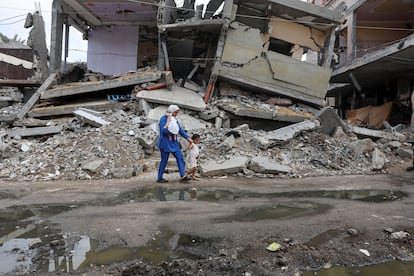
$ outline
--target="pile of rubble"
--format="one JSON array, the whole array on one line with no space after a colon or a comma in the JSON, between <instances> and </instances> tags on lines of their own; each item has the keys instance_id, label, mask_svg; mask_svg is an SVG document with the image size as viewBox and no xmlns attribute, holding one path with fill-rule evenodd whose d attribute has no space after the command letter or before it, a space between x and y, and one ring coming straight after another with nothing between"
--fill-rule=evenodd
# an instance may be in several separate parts
<instances>
[{"instance_id":1,"label":"pile of rubble","mask_svg":"<svg viewBox=\"0 0 414 276\"><path fill-rule=\"evenodd\" d=\"M332 137L320 131L322 127L317 119L305 121L272 131L253 130L246 124L233 128L206 128L189 130L189 134L198 133L202 138L200 145L200 172L203 177L234 174L250 177L293 177L320 176L383 172L388 168L412 157L411 144L381 138L375 142L368 138L359 140L355 134L346 135L339 126ZM87 124L77 117L66 120L57 134L46 136L40 138L13 136L8 135L11 130L3 129L2 134L0 169L0 177L7 180L92 179L125 178L137 175L146 170L155 170L159 154L156 150L157 132L157 122L149 121L143 116L138 116L133 111L105 111L101 116L102 120L108 123L98 127ZM183 150L187 147L182 138ZM48 121L49 126L57 123Z\"/></svg>"}]
</instances>

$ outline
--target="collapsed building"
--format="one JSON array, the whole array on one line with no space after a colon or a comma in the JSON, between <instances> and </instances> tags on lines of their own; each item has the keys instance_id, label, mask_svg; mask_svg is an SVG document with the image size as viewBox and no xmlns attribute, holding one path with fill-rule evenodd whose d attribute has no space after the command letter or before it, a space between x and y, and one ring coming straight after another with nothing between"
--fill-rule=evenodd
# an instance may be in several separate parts
<instances>
[{"instance_id":1,"label":"collapsed building","mask_svg":"<svg viewBox=\"0 0 414 276\"><path fill-rule=\"evenodd\" d=\"M343 118L347 118L357 124L372 128L384 128L383 121L389 121L395 125L401 123L409 125L412 111L411 95L413 91L414 81L412 57L414 53L413 27L414 21L414 2L409 0L373 0L369 1L351 0L341 1L307 0L312 3L330 8L333 8L345 1L344 13L346 20L337 31L334 51L337 58L333 64L333 72L330 80L331 86L326 96L332 98L332 104Z\"/></svg>"},{"instance_id":2,"label":"collapsed building","mask_svg":"<svg viewBox=\"0 0 414 276\"><path fill-rule=\"evenodd\" d=\"M146 1L71 1L57 0L53 2L51 53L51 68L56 71L60 66L62 52L67 53L67 49L62 49L62 45L68 45L68 31L63 38L63 29L68 30L67 25L74 26L88 38L88 69L105 75L122 73L149 65L157 65L159 71L171 72L173 81L177 86L198 93L207 103L218 95L232 95L232 85L239 91L243 90L271 104L278 103L281 108L270 112L255 111L251 106L243 106L239 101L221 104L223 110L236 116L271 119L278 121L296 122L309 118L310 114L293 108L289 109L284 106L303 107L321 107L325 105L325 97L331 72L330 66L334 47L335 30L341 23L343 19L340 7L333 10L299 1L274 0L270 1L209 1L203 14L203 5L194 7L194 1L184 1L182 7L177 7L175 1L162 1L158 2ZM318 57L312 62L302 60L305 52L314 52Z\"/></svg>"}]
</instances>

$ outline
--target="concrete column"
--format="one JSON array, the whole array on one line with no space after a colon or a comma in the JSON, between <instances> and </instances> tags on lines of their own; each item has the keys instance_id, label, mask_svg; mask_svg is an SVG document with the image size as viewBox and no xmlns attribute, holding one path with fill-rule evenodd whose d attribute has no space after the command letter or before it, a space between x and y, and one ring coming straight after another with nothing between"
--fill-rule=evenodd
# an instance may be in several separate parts
<instances>
[{"instance_id":1,"label":"concrete column","mask_svg":"<svg viewBox=\"0 0 414 276\"><path fill-rule=\"evenodd\" d=\"M63 18L60 7L57 0L54 0L52 6L52 10L51 33L50 56L50 71L55 72L59 70L61 65L62 55L63 30Z\"/></svg>"},{"instance_id":2,"label":"concrete column","mask_svg":"<svg viewBox=\"0 0 414 276\"><path fill-rule=\"evenodd\" d=\"M356 23L357 25L356 18L356 14L354 11L352 14L348 16L347 21L347 64L349 64L355 59L356 49L356 38L357 34Z\"/></svg>"}]
</instances>

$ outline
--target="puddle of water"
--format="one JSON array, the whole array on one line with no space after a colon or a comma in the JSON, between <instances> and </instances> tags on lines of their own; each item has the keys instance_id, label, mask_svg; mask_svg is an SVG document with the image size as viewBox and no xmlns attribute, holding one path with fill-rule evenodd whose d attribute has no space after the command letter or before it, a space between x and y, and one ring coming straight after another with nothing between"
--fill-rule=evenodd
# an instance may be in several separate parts
<instances>
[{"instance_id":1,"label":"puddle of water","mask_svg":"<svg viewBox=\"0 0 414 276\"><path fill-rule=\"evenodd\" d=\"M34 221L47 218L67 211L77 207L78 206L60 205L21 205L17 206L14 206L0 210L0 244L5 241L4 237L15 231L26 227Z\"/></svg>"},{"instance_id":2,"label":"puddle of water","mask_svg":"<svg viewBox=\"0 0 414 276\"><path fill-rule=\"evenodd\" d=\"M382 202L398 200L404 198L409 195L401 191L383 190L324 190L322 191L302 191L281 193L279 194L288 197L301 197L314 198L312 197L321 198L328 198L341 199L356 200L370 202Z\"/></svg>"},{"instance_id":3,"label":"puddle of water","mask_svg":"<svg viewBox=\"0 0 414 276\"><path fill-rule=\"evenodd\" d=\"M409 276L414 275L414 262L407 263L395 262L389 262L387 263L370 265L361 267L335 267L327 269L322 269L318 271L309 271L302 273L302 276L316 276L314 275L323 276L371 276L375 275L388 276Z\"/></svg>"},{"instance_id":4,"label":"puddle of water","mask_svg":"<svg viewBox=\"0 0 414 276\"><path fill-rule=\"evenodd\" d=\"M236 200L244 198L275 198L279 197L298 198L330 198L337 199L356 200L370 202L384 202L402 199L409 195L400 191L384 190L341 190L305 191L301 191L274 193L255 193L243 191L223 190L211 188L198 190L194 188L177 190L178 189L170 189L163 187L156 187L154 188L149 188L137 189L122 193L118 197L110 199L104 201L103 205L114 205L129 202L167 201L188 200L209 201L211 202L225 200Z\"/></svg>"},{"instance_id":5,"label":"puddle of water","mask_svg":"<svg viewBox=\"0 0 414 276\"><path fill-rule=\"evenodd\" d=\"M119 262L137 259L142 259L149 263L158 264L180 258L197 259L206 257L209 240L183 234L178 234L166 229L160 232L144 246L133 248L128 248L116 246L97 252L98 241L94 240L87 236L79 236L67 234L60 234L56 235L41 233L39 227L27 232L19 238L10 239L0 246L0 274L5 273L12 273L16 272L26 274L33 271L42 272L64 272L68 273L81 270L92 264L97 265L107 265ZM23 236L33 236L42 238L36 246L30 246L38 238L23 238ZM48 227L41 228L46 229L50 231Z\"/></svg>"},{"instance_id":6,"label":"puddle of water","mask_svg":"<svg viewBox=\"0 0 414 276\"><path fill-rule=\"evenodd\" d=\"M196 259L201 257L189 252L188 248L200 244L203 240L199 238L191 237L186 235L173 233L172 231L169 230L161 232L144 246L133 248L129 248L114 246L98 252L95 252L99 242L86 236L82 236L79 241L73 245L73 249L63 255L59 255L52 251L50 253L49 261L47 265L39 266L38 271L47 272L53 272L57 271L64 272L72 272L83 269L92 264L97 265L107 265L119 262L142 258L149 263L157 264L179 258L185 258ZM66 236L65 240L69 239Z\"/></svg>"},{"instance_id":7,"label":"puddle of water","mask_svg":"<svg viewBox=\"0 0 414 276\"><path fill-rule=\"evenodd\" d=\"M276 219L290 219L299 217L308 216L319 214L324 212L330 208L328 205L324 205L311 202L294 202L296 203L283 204L279 204L271 206L252 208L240 208L235 215L227 217L217 219L216 222L229 222L233 221L244 222L253 222L261 220Z\"/></svg>"},{"instance_id":8,"label":"puddle of water","mask_svg":"<svg viewBox=\"0 0 414 276\"><path fill-rule=\"evenodd\" d=\"M33 256L33 252L30 252L29 247L31 243L34 239L13 239L5 242L0 248L0 258L1 262L0 267L0 274L4 273L8 273L14 271L17 265L19 267L18 271L24 274L28 273L28 267L32 264L31 259Z\"/></svg>"},{"instance_id":9,"label":"puddle of water","mask_svg":"<svg viewBox=\"0 0 414 276\"><path fill-rule=\"evenodd\" d=\"M16 195L11 193L5 192L0 192L0 200L7 199L16 199L19 197Z\"/></svg>"}]
</instances>

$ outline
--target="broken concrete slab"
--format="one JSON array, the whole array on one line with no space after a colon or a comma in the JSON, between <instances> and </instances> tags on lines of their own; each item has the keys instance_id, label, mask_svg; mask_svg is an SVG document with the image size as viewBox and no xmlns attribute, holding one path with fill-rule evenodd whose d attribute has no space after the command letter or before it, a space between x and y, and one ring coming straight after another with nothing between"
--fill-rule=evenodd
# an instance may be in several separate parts
<instances>
[{"instance_id":1,"label":"broken concrete slab","mask_svg":"<svg viewBox=\"0 0 414 276\"><path fill-rule=\"evenodd\" d=\"M372 152L374 149L374 145L373 141L369 138L365 138L367 139L360 139L355 141L350 144L350 148L356 157L360 156L365 153L370 152Z\"/></svg>"},{"instance_id":2,"label":"broken concrete slab","mask_svg":"<svg viewBox=\"0 0 414 276\"><path fill-rule=\"evenodd\" d=\"M336 131L338 126L341 127L344 132L348 134L350 133L349 129L340 118L336 112L332 107L328 106L321 109L318 113L314 115L313 119L317 119L320 122L321 126L319 130L321 132L328 135L332 136Z\"/></svg>"},{"instance_id":3,"label":"broken concrete slab","mask_svg":"<svg viewBox=\"0 0 414 276\"><path fill-rule=\"evenodd\" d=\"M217 109L207 109L209 110L205 110L199 113L199 117L203 120L207 120L206 121L216 118L219 114L219 110Z\"/></svg>"},{"instance_id":4,"label":"broken concrete slab","mask_svg":"<svg viewBox=\"0 0 414 276\"><path fill-rule=\"evenodd\" d=\"M407 159L411 158L413 155L413 150L411 149L398 148L396 151L397 154L401 157Z\"/></svg>"},{"instance_id":5,"label":"broken concrete slab","mask_svg":"<svg viewBox=\"0 0 414 276\"><path fill-rule=\"evenodd\" d=\"M273 141L281 142L285 142L293 138L302 132L307 131L313 130L319 127L320 125L319 121L317 120L305 120L305 121L294 124L284 127L278 129L274 131L269 132L267 136L266 135L266 139Z\"/></svg>"},{"instance_id":6,"label":"broken concrete slab","mask_svg":"<svg viewBox=\"0 0 414 276\"><path fill-rule=\"evenodd\" d=\"M143 112L146 116L148 113L151 109L151 108L147 101L143 99L140 99L138 102L138 110L139 112Z\"/></svg>"},{"instance_id":7,"label":"broken concrete slab","mask_svg":"<svg viewBox=\"0 0 414 276\"><path fill-rule=\"evenodd\" d=\"M287 107L275 106L271 106L267 104L252 106L248 106L240 102L224 102L218 103L218 106L224 110L235 115L243 117L247 117L264 119L291 122L299 122L303 121L312 117L311 113L295 110Z\"/></svg>"},{"instance_id":8,"label":"broken concrete slab","mask_svg":"<svg viewBox=\"0 0 414 276\"><path fill-rule=\"evenodd\" d=\"M275 143L271 141L265 137L259 136L255 136L257 137L253 137L252 142L254 146L259 148L263 150L265 150L273 146L274 146Z\"/></svg>"},{"instance_id":9,"label":"broken concrete slab","mask_svg":"<svg viewBox=\"0 0 414 276\"><path fill-rule=\"evenodd\" d=\"M266 157L257 156L252 158L248 166L248 169L252 170L259 173L266 173L273 174L284 173L288 173L292 172L292 170L289 166L285 165L283 165L267 157Z\"/></svg>"},{"instance_id":10,"label":"broken concrete slab","mask_svg":"<svg viewBox=\"0 0 414 276\"><path fill-rule=\"evenodd\" d=\"M381 170L384 166L387 160L385 154L382 152L377 148L376 147L372 153L372 164L373 170Z\"/></svg>"},{"instance_id":11,"label":"broken concrete slab","mask_svg":"<svg viewBox=\"0 0 414 276\"><path fill-rule=\"evenodd\" d=\"M206 123L203 122L186 114L180 112L177 117L181 125L184 129L188 131L207 128L206 127ZM148 112L147 119L153 120L158 122L160 118L164 115L167 109L167 106L159 106L153 109L152 109Z\"/></svg>"},{"instance_id":12,"label":"broken concrete slab","mask_svg":"<svg viewBox=\"0 0 414 276\"><path fill-rule=\"evenodd\" d=\"M225 160L221 162L213 160L210 160L206 162L199 165L201 175L204 176L214 176L230 174L239 172L243 170L249 162L249 158L242 156L233 156L231 159Z\"/></svg>"},{"instance_id":13,"label":"broken concrete slab","mask_svg":"<svg viewBox=\"0 0 414 276\"><path fill-rule=\"evenodd\" d=\"M165 89L161 89L149 91L140 91L135 98L140 99L144 99L149 102L168 105L175 104L182 108L198 111L202 111L206 109L206 105L201 96L194 92L183 87L173 86L171 90Z\"/></svg>"},{"instance_id":14,"label":"broken concrete slab","mask_svg":"<svg viewBox=\"0 0 414 276\"><path fill-rule=\"evenodd\" d=\"M86 163L82 165L82 169L89 171L93 173L95 173L101 169L107 162L109 160L105 159L97 159Z\"/></svg>"},{"instance_id":15,"label":"broken concrete slab","mask_svg":"<svg viewBox=\"0 0 414 276\"><path fill-rule=\"evenodd\" d=\"M223 152L226 152L230 150L234 147L236 140L235 142L235 137L232 135L228 136L223 142L216 146L216 149L218 149Z\"/></svg>"},{"instance_id":16,"label":"broken concrete slab","mask_svg":"<svg viewBox=\"0 0 414 276\"><path fill-rule=\"evenodd\" d=\"M406 136L404 134L396 132L387 132L378 130L374 130L366 128L361 127L351 126L350 128L352 132L353 132L358 135L371 137L374 138L383 138L391 140L404 141L406 140Z\"/></svg>"},{"instance_id":17,"label":"broken concrete slab","mask_svg":"<svg viewBox=\"0 0 414 276\"><path fill-rule=\"evenodd\" d=\"M62 125L58 125L56 126L42 127L28 128L24 128L7 130L6 132L8 136L13 137L19 136L21 137L40 136L54 134L59 133L63 129Z\"/></svg>"},{"instance_id":18,"label":"broken concrete slab","mask_svg":"<svg viewBox=\"0 0 414 276\"><path fill-rule=\"evenodd\" d=\"M10 102L10 101L14 102L18 102L22 101L23 97L23 93L22 93L16 88L6 87L8 88L0 88L0 102Z\"/></svg>"},{"instance_id":19,"label":"broken concrete slab","mask_svg":"<svg viewBox=\"0 0 414 276\"><path fill-rule=\"evenodd\" d=\"M83 122L91 125L97 127L99 127L110 124L111 123L95 115L90 113L83 110L78 109L73 112L73 114Z\"/></svg>"},{"instance_id":20,"label":"broken concrete slab","mask_svg":"<svg viewBox=\"0 0 414 276\"><path fill-rule=\"evenodd\" d=\"M37 118L41 117L45 117L65 115L72 114L76 110L81 108L85 108L90 109L97 111L114 110L119 110L122 108L122 104L116 101L101 100L95 101L78 103L62 105L57 106L39 107L34 108L27 114L31 117Z\"/></svg>"},{"instance_id":21,"label":"broken concrete slab","mask_svg":"<svg viewBox=\"0 0 414 276\"><path fill-rule=\"evenodd\" d=\"M47 89L53 85L56 81L57 74L55 73L49 75L49 76L42 84L37 90L30 98L21 109L17 114L17 119L22 119L29 111L34 105L42 96Z\"/></svg>"},{"instance_id":22,"label":"broken concrete slab","mask_svg":"<svg viewBox=\"0 0 414 276\"><path fill-rule=\"evenodd\" d=\"M154 148L158 140L158 133L154 131L150 128L143 128L138 131L140 132L135 133L135 137L136 137L140 145L145 149L150 149Z\"/></svg>"},{"instance_id":23,"label":"broken concrete slab","mask_svg":"<svg viewBox=\"0 0 414 276\"><path fill-rule=\"evenodd\" d=\"M67 84L53 89L48 90L42 94L41 99L48 99L60 97L80 94L103 91L105 90L123 87L136 85L141 83L152 82L158 80L162 77L162 72L158 71L146 70L148 71L139 71L132 74L121 76L115 79L91 82L80 82Z\"/></svg>"}]
</instances>

